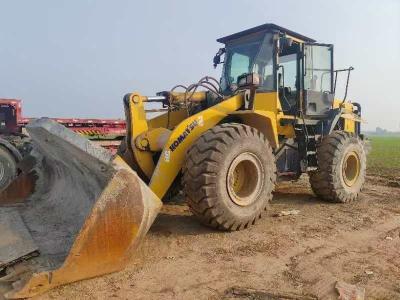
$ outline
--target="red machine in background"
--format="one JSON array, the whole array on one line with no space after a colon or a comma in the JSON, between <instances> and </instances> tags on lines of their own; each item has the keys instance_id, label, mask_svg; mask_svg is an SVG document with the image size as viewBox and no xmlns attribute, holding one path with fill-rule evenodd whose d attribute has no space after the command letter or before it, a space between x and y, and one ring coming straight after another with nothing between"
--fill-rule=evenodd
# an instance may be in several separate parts
<instances>
[{"instance_id":1,"label":"red machine in background","mask_svg":"<svg viewBox=\"0 0 400 300\"><path fill-rule=\"evenodd\" d=\"M12 179L18 174L18 164L22 159L26 155L30 152L31 148L29 137L26 132L25 127L33 118L26 118L22 116L22 104L21 100L13 99L0 99L0 190L7 186ZM93 119L71 118L50 118L77 133L83 135L94 143L98 144L116 154L116 152L122 139L124 138L126 130L126 125L125 120L119 119Z\"/></svg>"}]
</instances>

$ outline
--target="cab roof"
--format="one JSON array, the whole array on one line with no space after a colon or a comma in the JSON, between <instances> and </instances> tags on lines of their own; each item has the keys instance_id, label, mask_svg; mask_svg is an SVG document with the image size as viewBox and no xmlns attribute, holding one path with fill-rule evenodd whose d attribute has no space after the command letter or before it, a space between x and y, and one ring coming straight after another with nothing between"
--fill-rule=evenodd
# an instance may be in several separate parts
<instances>
[{"instance_id":1,"label":"cab roof","mask_svg":"<svg viewBox=\"0 0 400 300\"><path fill-rule=\"evenodd\" d=\"M317 41L313 39L305 36L272 23L267 23L262 25L245 30L234 34L230 35L217 39L217 42L224 43L226 43L232 40L255 33L264 32L278 31L282 33L285 33L293 37L301 40L305 42L315 42Z\"/></svg>"}]
</instances>

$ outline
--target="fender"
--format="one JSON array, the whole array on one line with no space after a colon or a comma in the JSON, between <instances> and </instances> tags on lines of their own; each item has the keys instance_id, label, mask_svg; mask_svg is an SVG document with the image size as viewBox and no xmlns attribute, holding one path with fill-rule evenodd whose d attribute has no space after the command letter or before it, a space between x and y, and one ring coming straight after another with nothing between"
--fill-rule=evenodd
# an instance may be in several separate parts
<instances>
[{"instance_id":1,"label":"fender","mask_svg":"<svg viewBox=\"0 0 400 300\"><path fill-rule=\"evenodd\" d=\"M339 99L334 99L332 110L337 112L334 119L332 121L329 132L330 133L333 131L339 121L339 119L343 119L344 130L347 132L360 134L360 123L366 123L361 117L361 105L357 103L345 102ZM357 109L357 114L353 112L355 106Z\"/></svg>"},{"instance_id":2,"label":"fender","mask_svg":"<svg viewBox=\"0 0 400 300\"><path fill-rule=\"evenodd\" d=\"M270 111L262 111L257 110L253 111L238 111L231 114L236 115L241 119L242 123L250 126L262 132L267 138L272 148L274 149L279 148L277 119L274 113Z\"/></svg>"},{"instance_id":3,"label":"fender","mask_svg":"<svg viewBox=\"0 0 400 300\"><path fill-rule=\"evenodd\" d=\"M279 146L279 135L285 136L287 138L291 138L295 137L293 126L289 124L282 125L280 121L295 118L291 115L285 115L281 106L278 93L274 91L275 92L268 92L256 93L253 101L252 110L244 110L231 113L240 118L243 124L248 125L257 129L265 135L273 149L277 149Z\"/></svg>"}]
</instances>

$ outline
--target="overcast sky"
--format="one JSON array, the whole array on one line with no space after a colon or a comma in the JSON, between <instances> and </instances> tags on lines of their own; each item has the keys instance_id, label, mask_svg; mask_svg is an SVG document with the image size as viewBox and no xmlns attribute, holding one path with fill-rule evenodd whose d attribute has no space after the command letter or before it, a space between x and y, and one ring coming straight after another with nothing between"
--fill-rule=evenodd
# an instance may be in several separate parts
<instances>
[{"instance_id":1,"label":"overcast sky","mask_svg":"<svg viewBox=\"0 0 400 300\"><path fill-rule=\"evenodd\" d=\"M400 0L318 1L256 1L206 1L130 1L38 0L32 1L0 0L0 97L18 98L23 100L24 116L91 117L123 117L122 98L125 93L136 90L146 95L169 89L177 83L190 84L205 75L219 76L220 69L214 70L212 66L212 58L220 45L215 40L219 37L262 24L272 22L303 34L322 42L335 44L335 68L354 66L350 84L349 98L362 104L365 118L368 122L363 129L374 129L379 126L392 130L400 130Z\"/></svg>"}]
</instances>

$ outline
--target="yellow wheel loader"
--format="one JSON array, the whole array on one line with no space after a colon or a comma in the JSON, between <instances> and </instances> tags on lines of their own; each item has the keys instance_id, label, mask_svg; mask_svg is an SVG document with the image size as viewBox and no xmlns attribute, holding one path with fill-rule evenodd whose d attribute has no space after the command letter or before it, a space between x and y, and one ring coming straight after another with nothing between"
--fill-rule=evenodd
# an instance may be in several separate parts
<instances>
[{"instance_id":1,"label":"yellow wheel loader","mask_svg":"<svg viewBox=\"0 0 400 300\"><path fill-rule=\"evenodd\" d=\"M151 97L142 96L137 92L126 95L123 100L127 123L127 137L115 157L81 137L48 119L41 119L31 123L27 128L34 144L31 160L27 162L16 180L0 196L0 277L6 298L20 298L34 296L56 286L122 269L134 254L136 247L151 225L161 207L162 200L179 190L183 191L192 212L205 226L228 231L244 229L254 224L267 210L277 180L293 180L308 172L312 189L319 198L334 202L349 202L356 199L364 183L366 162L363 137L360 133L361 105L346 100L349 75L352 69L333 70L333 45L318 43L310 38L273 24L266 24L218 39L224 45L214 57L214 65L223 64L221 80L205 77L190 86L180 85ZM347 72L346 93L342 100L334 96L339 72ZM159 114L151 119L148 113L157 111Z\"/></svg>"}]
</instances>

